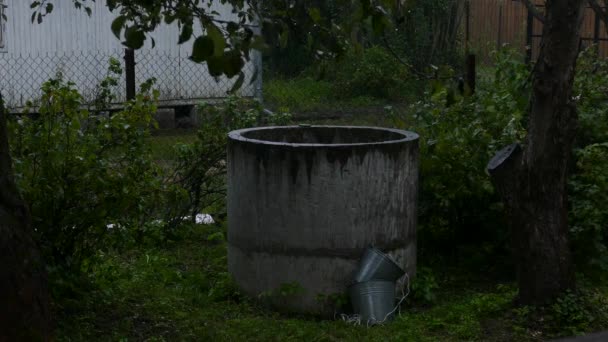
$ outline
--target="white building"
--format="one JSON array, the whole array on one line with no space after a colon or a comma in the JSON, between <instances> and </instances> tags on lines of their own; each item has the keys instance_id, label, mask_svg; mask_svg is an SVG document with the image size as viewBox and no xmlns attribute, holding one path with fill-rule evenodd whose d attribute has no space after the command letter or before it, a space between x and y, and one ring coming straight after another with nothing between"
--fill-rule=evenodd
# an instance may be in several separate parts
<instances>
[{"instance_id":1,"label":"white building","mask_svg":"<svg viewBox=\"0 0 608 342\"><path fill-rule=\"evenodd\" d=\"M119 103L125 100L124 61L124 47L111 31L111 23L118 14L108 11L104 0L87 3L93 9L90 17L82 10L75 9L72 0L53 0L54 10L39 24L31 22L32 11L29 0L0 0L6 20L1 18L0 47L0 89L8 106L13 108L22 107L27 100L35 100L40 93L40 84L61 72L65 79L75 82L80 92L88 99L94 98L96 86L106 75L110 56L119 59L123 65L123 80L117 90ZM197 64L189 60L194 39L181 45L177 44L179 31L177 24L163 25L150 35L156 43L153 49L149 38L142 49L135 51L135 63L136 86L152 77L157 79L156 88L160 90L161 105L170 106L194 104L203 99L215 99L224 97L236 80L223 77L217 81L209 75L205 64ZM257 96L261 90L261 76L252 85L249 81L257 68L261 68L261 54L256 52L244 68L246 78L239 94L243 96ZM231 7L216 5L214 9L219 12L222 20L232 20Z\"/></svg>"}]
</instances>

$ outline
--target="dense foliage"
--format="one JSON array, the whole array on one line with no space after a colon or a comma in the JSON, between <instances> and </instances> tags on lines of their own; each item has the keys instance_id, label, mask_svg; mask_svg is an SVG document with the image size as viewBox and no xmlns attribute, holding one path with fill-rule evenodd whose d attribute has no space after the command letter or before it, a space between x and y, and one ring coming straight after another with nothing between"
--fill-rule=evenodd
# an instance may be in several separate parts
<instances>
[{"instance_id":1,"label":"dense foliage","mask_svg":"<svg viewBox=\"0 0 608 342\"><path fill-rule=\"evenodd\" d=\"M571 202L571 222L570 227L574 254L581 268L589 275L599 276L608 272L608 211L599 203L606 203L608 191L608 180L606 173L608 166L608 96L606 85L608 81L608 61L596 59L596 48L591 48L582 53L577 66L578 73L575 82L575 93L578 100L579 116L579 132L577 136L576 163L573 167L573 175L570 180Z\"/></svg>"},{"instance_id":2,"label":"dense foliage","mask_svg":"<svg viewBox=\"0 0 608 342\"><path fill-rule=\"evenodd\" d=\"M529 70L520 56L509 50L502 50L496 54L494 72L489 79L484 79L473 96L463 93L453 84L433 81L424 98L410 107L410 113L403 115L389 107L388 111L395 125L417 131L421 136L420 242L423 255L444 256L455 262L468 264L474 267L494 265L499 261L509 262L508 250L509 240L501 204L485 171L486 164L497 150L514 142L524 143L530 87ZM579 61L574 92L579 105L580 126L575 154L576 162L571 168L570 195L570 222L573 251L580 269L585 271L588 276L605 274L608 269L608 227L605 223L608 219L606 210L599 204L607 201L608 186L605 171L608 166L607 129L606 105L608 101L605 85L608 81L608 63L597 59L593 48L584 52ZM495 261L490 264L486 263L489 258Z\"/></svg>"},{"instance_id":3,"label":"dense foliage","mask_svg":"<svg viewBox=\"0 0 608 342\"><path fill-rule=\"evenodd\" d=\"M359 52L352 50L340 61L335 63L332 82L334 89L334 94L342 98L354 98L364 96L393 100L403 98L404 85L408 82L408 73L406 67L396 62L394 58L384 49L378 46L374 46Z\"/></svg>"},{"instance_id":4,"label":"dense foliage","mask_svg":"<svg viewBox=\"0 0 608 342\"><path fill-rule=\"evenodd\" d=\"M196 214L207 208L219 205L219 210L223 210L225 197L225 186L227 133L232 130L266 124L274 124L279 125L289 123L290 115L286 113L266 113L258 101L230 97L218 105L203 104L198 107L198 114L202 122L201 127L198 131L194 142L190 144L180 144L176 146L176 159L171 174L167 179L177 190L172 196L167 207L168 223L169 227L174 228L180 222L182 217L189 214L193 222Z\"/></svg>"},{"instance_id":5,"label":"dense foliage","mask_svg":"<svg viewBox=\"0 0 608 342\"><path fill-rule=\"evenodd\" d=\"M291 119L289 115L266 113L258 102L231 97L217 105L202 104L198 111L202 125L192 143L177 145L172 163L158 166L150 154L151 114L156 110L154 93L147 84L139 95L122 110L108 116L99 111L112 97L112 76L102 82L94 111L86 110L74 85L59 77L45 83L35 116L32 107L11 124L11 144L17 179L25 198L31 204L37 238L50 265L52 277L85 271L95 288L106 288L113 293L96 293L97 299L116 303L111 295L155 305L139 297L127 294L127 289L161 293L171 299L170 310L200 310L176 299L183 294L197 305L209 305L212 309L200 313L220 316L236 310L249 310L248 319L256 320L256 310L265 310L241 296L225 270L225 231L223 225L225 190L225 155L226 134L229 130L263 124L284 124ZM451 339L481 337L480 319L506 312L515 337L541 330L545 336L577 333L607 326L606 295L594 290L566 294L551 307L510 309L509 304L515 293L509 286L487 293L462 292L455 302L445 288L451 281L434 262L439 261L471 276L481 269L487 275L510 282L508 236L501 205L485 171L486 163L499 148L524 138L529 90L529 69L518 55L506 50L496 53L492 76L481 81L475 95L458 89L456 82L431 81L425 96L410 106L407 113L386 107L392 125L417 131L421 136L421 178L419 240L421 265L419 275L412 283L408 306L431 308L430 314L408 313L396 325L413 328L405 319L431 318L456 330L440 330ZM571 235L579 269L587 275L605 275L608 268L608 215L601 204L607 201L608 179L604 172L608 166L605 108L608 98L603 88L608 81L608 65L587 54L580 61L576 84L581 123L571 186ZM185 216L193 220L197 213L212 212L218 221L203 238L206 250L215 253L205 264L205 271L176 270L163 251L190 234L197 226L182 222ZM368 94L390 82L395 73L384 50L369 49L345 71L336 70L336 83L324 81L322 90L315 89L315 79L307 78L308 88L333 94L348 85L338 83L340 72L357 76L343 82L365 79L353 91L366 87ZM441 308L458 311L467 316L454 324L435 311ZM117 247L135 246L136 260L122 262ZM198 336L205 334L185 321L182 326ZM204 330L215 336L230 336L214 330ZM173 286L182 290L161 290L159 286ZM91 301L85 305L94 309L99 303ZM367 70L376 64L381 71ZM541 329L533 324L547 322ZM184 319L172 311L175 320ZM306 337L315 330L311 326Z\"/></svg>"},{"instance_id":6,"label":"dense foliage","mask_svg":"<svg viewBox=\"0 0 608 342\"><path fill-rule=\"evenodd\" d=\"M156 168L149 156L146 140L149 135L148 127L152 124L151 115L156 109L155 100L156 92L145 89L121 111L111 116L94 115L83 107L82 98L72 83L59 77L44 83L39 108L28 107L12 125L11 145L16 178L25 199L31 208L35 234L50 267L67 268L76 272L101 248L106 248L123 241L127 232L141 231L147 223L159 195Z\"/></svg>"},{"instance_id":7,"label":"dense foliage","mask_svg":"<svg viewBox=\"0 0 608 342\"><path fill-rule=\"evenodd\" d=\"M496 262L508 259L507 246L507 232L503 220L501 205L488 176L485 171L486 164L497 150L513 142L522 140L525 134L523 123L528 92L527 69L523 64L516 62L511 52L504 51L496 55L496 71L491 81L471 96L460 93L455 85L434 82L423 99L413 104L406 117L388 108L395 126L412 129L421 135L421 179L419 232L421 247L424 255L447 256L453 261L462 262L483 267L496 266ZM491 263L485 263L488 257L499 258Z\"/></svg>"}]
</instances>

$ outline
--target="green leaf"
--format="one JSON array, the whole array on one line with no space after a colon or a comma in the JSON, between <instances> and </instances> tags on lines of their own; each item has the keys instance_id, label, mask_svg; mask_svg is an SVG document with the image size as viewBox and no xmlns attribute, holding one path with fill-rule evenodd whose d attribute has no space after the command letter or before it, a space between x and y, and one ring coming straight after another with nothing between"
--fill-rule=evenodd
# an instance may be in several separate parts
<instances>
[{"instance_id":1,"label":"green leaf","mask_svg":"<svg viewBox=\"0 0 608 342\"><path fill-rule=\"evenodd\" d=\"M50 14L53 11L54 7L52 3L47 3L45 7L46 14Z\"/></svg>"},{"instance_id":2,"label":"green leaf","mask_svg":"<svg viewBox=\"0 0 608 342\"><path fill-rule=\"evenodd\" d=\"M214 77L218 77L222 75L223 73L223 58L221 57L212 56L207 60L207 64L208 70L210 75Z\"/></svg>"},{"instance_id":3,"label":"green leaf","mask_svg":"<svg viewBox=\"0 0 608 342\"><path fill-rule=\"evenodd\" d=\"M255 49L259 51L264 51L265 49L266 51L267 45L265 42L263 37L258 35L254 37L250 45L251 50L252 49Z\"/></svg>"},{"instance_id":4,"label":"green leaf","mask_svg":"<svg viewBox=\"0 0 608 342\"><path fill-rule=\"evenodd\" d=\"M286 47L288 42L289 32L287 29L285 29L280 33L279 37L279 41L281 49Z\"/></svg>"},{"instance_id":5,"label":"green leaf","mask_svg":"<svg viewBox=\"0 0 608 342\"><path fill-rule=\"evenodd\" d=\"M126 29L125 34L125 40L123 44L130 48L134 49L138 49L142 47L146 38L144 32L135 26L131 26Z\"/></svg>"},{"instance_id":6,"label":"green leaf","mask_svg":"<svg viewBox=\"0 0 608 342\"><path fill-rule=\"evenodd\" d=\"M188 41L191 37L193 33L193 27L191 23L187 23L185 24L184 24L181 32L179 37L178 44L182 44Z\"/></svg>"},{"instance_id":7,"label":"green leaf","mask_svg":"<svg viewBox=\"0 0 608 342\"><path fill-rule=\"evenodd\" d=\"M231 50L225 54L224 59L224 66L223 71L226 76L231 78L238 74L242 69L244 65L244 62L241 55L240 51L236 50Z\"/></svg>"},{"instance_id":8,"label":"green leaf","mask_svg":"<svg viewBox=\"0 0 608 342\"><path fill-rule=\"evenodd\" d=\"M228 32L232 34L238 31L239 27L240 26L236 23L231 21L227 23L226 28Z\"/></svg>"},{"instance_id":9,"label":"green leaf","mask_svg":"<svg viewBox=\"0 0 608 342\"><path fill-rule=\"evenodd\" d=\"M120 16L116 18L115 18L112 23L111 25L111 29L113 33L116 37L118 39L120 39L120 35L123 28L126 22L127 18L124 16Z\"/></svg>"},{"instance_id":10,"label":"green leaf","mask_svg":"<svg viewBox=\"0 0 608 342\"><path fill-rule=\"evenodd\" d=\"M239 72L239 76L236 81L232 87L229 92L231 94L235 93L236 91L240 89L243 84L244 80L244 74L241 70L241 72Z\"/></svg>"},{"instance_id":11,"label":"green leaf","mask_svg":"<svg viewBox=\"0 0 608 342\"><path fill-rule=\"evenodd\" d=\"M194 42L193 47L192 54L190 59L195 62L200 63L206 60L210 57L214 55L214 42L212 38L208 36L198 36Z\"/></svg>"},{"instance_id":12,"label":"green leaf","mask_svg":"<svg viewBox=\"0 0 608 342\"><path fill-rule=\"evenodd\" d=\"M213 40L214 50L213 52L214 56L218 57L223 55L226 44L225 38L223 34L219 28L215 25L211 23L206 28L208 36Z\"/></svg>"},{"instance_id":13,"label":"green leaf","mask_svg":"<svg viewBox=\"0 0 608 342\"><path fill-rule=\"evenodd\" d=\"M313 22L317 24L321 21L321 14L319 9L315 7L313 7L308 9L308 13Z\"/></svg>"}]
</instances>

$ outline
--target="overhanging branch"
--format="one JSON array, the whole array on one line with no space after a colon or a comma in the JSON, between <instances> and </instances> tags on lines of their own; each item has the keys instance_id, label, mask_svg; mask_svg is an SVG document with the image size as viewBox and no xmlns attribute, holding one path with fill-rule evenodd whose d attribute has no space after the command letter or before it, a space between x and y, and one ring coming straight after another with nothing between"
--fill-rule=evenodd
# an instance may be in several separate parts
<instances>
[{"instance_id":1,"label":"overhanging branch","mask_svg":"<svg viewBox=\"0 0 608 342\"><path fill-rule=\"evenodd\" d=\"M545 19L544 14L540 12L534 3L533 4L531 0L516 0L523 4L532 15L538 20L543 23L545 23Z\"/></svg>"}]
</instances>

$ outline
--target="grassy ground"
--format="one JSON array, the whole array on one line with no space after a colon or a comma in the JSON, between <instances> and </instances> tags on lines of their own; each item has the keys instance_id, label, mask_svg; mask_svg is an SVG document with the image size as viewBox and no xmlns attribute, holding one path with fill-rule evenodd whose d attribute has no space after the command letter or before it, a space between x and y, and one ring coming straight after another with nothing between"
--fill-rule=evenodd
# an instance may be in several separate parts
<instances>
[{"instance_id":1,"label":"grassy ground","mask_svg":"<svg viewBox=\"0 0 608 342\"><path fill-rule=\"evenodd\" d=\"M313 78L305 77L290 80L274 79L268 80L264 86L264 99L266 104L274 110L281 110L293 113L297 115L309 112L318 112L333 111L339 109L345 109L372 107L376 107L384 105L387 101L378 99L371 97L362 96L346 99L337 99L334 91L330 82L314 80Z\"/></svg>"},{"instance_id":2,"label":"grassy ground","mask_svg":"<svg viewBox=\"0 0 608 342\"><path fill-rule=\"evenodd\" d=\"M470 269L444 269L419 267L419 274L429 273L437 281L417 281L399 316L391 323L376 327L354 326L340 320L322 320L312 317L280 315L254 299L241 294L228 273L226 264L225 221L211 225L184 226L176 239L165 244L143 245L134 250L101 254L87 280L88 285L54 302L58 341L321 341L537 341L549 338L593 331L608 326L608 291L588 286L591 301L580 301L577 296L567 297L554 306L540 311L528 307L514 308L513 303L516 293L514 284L491 276L482 279L481 272ZM151 137L150 142L156 160L167 164L174 156L172 145L194 141L194 133L165 132ZM354 118L309 120L310 123L390 125L385 116L371 114Z\"/></svg>"},{"instance_id":3,"label":"grassy ground","mask_svg":"<svg viewBox=\"0 0 608 342\"><path fill-rule=\"evenodd\" d=\"M196 131L179 130L174 130L155 131L154 134L149 140L150 147L153 155L154 160L161 161L169 161L175 158L174 146L178 144L185 144L192 143L196 138Z\"/></svg>"},{"instance_id":4,"label":"grassy ground","mask_svg":"<svg viewBox=\"0 0 608 342\"><path fill-rule=\"evenodd\" d=\"M320 320L313 317L279 315L260 303L241 294L227 272L226 263L225 229L223 224L183 227L181 238L162 248L144 247L125 253L104 255L90 276L91 285L88 290L57 304L57 341L312 341L537 341L560 335L575 334L576 330L568 330L568 325L578 322L566 321L558 325L555 317L549 315L534 318L536 323L531 324L529 309L513 309L512 302L516 293L513 284L500 284L455 270L443 273L438 278L439 288L435 290L436 299L431 303L415 300L406 301L399 316L393 322L377 327L354 326L340 320Z\"/></svg>"},{"instance_id":5,"label":"grassy ground","mask_svg":"<svg viewBox=\"0 0 608 342\"><path fill-rule=\"evenodd\" d=\"M92 286L91 291L71 300L66 300L58 305L59 318L57 339L61 341L95 341L137 340L166 341L184 340L213 341L340 341L414 341L509 340L511 336L501 320L502 314L509 306L514 294L511 286L489 287L485 284L474 284L455 279L443 279L435 306L407 304L403 307L402 315L389 325L370 328L350 325L341 321L322 321L309 317L281 316L240 294L227 273L224 228L219 225L184 227L183 239L174 242L165 248L144 248L118 255L106 254L91 276Z\"/></svg>"}]
</instances>

